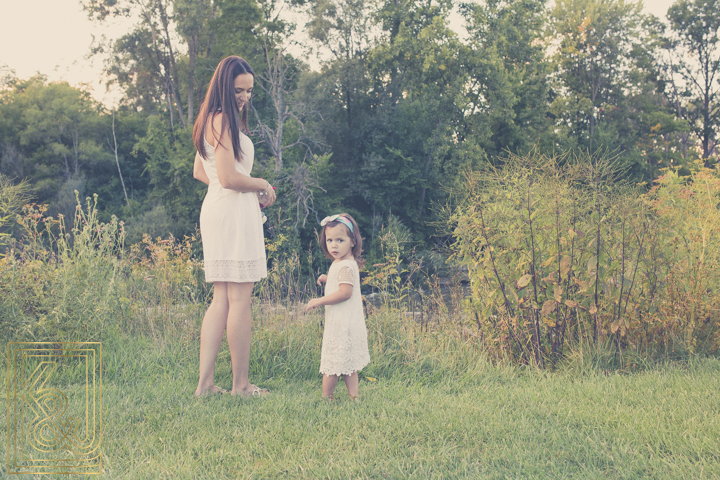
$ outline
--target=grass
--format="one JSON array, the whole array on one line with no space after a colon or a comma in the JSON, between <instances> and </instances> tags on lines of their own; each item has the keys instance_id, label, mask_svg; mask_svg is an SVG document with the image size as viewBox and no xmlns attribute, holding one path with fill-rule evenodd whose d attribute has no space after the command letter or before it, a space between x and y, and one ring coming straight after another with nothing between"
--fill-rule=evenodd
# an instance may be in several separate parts
<instances>
[{"instance_id":1,"label":"grass","mask_svg":"<svg viewBox=\"0 0 720 480\"><path fill-rule=\"evenodd\" d=\"M103 343L103 429L104 477L109 479L342 478L591 478L720 478L720 360L706 359L651 365L630 374L591 368L577 368L578 361L555 372L487 363L474 344L439 327L423 334L386 310L368 318L372 363L362 374L360 403L350 401L340 384L336 402L323 401L320 394L319 351L321 332L318 317L285 311L264 311L256 317L250 379L274 392L265 399L240 399L225 395L194 399L199 343L193 330L164 336L110 337ZM216 384L229 388L232 378L227 345L222 345L216 369ZM6 438L6 410L0 410L0 434Z\"/></svg>"},{"instance_id":2,"label":"grass","mask_svg":"<svg viewBox=\"0 0 720 480\"><path fill-rule=\"evenodd\" d=\"M197 380L200 323L209 290L202 280L200 262L192 256L191 240L144 241L122 256L122 227L115 222L100 224L90 201L77 219L72 246L62 236L40 233L58 221L42 221L42 208L29 210L25 216L26 242L0 263L0 333L1 340L98 340L103 342L103 479L441 478L621 478L720 478L720 359L697 357L682 348L625 350L618 356L607 336L597 344L586 339L567 342L558 370L540 370L496 358L502 349L481 348L474 320L464 320L460 306L464 293L460 287L446 300L436 287L403 315L402 296L385 295L366 318L372 363L361 372L361 403L351 402L340 385L336 402L322 400L318 370L323 318L316 312L306 313L292 300L314 294L314 284L301 284L299 260L275 262L268 279L255 290L263 302L256 302L250 379L273 392L268 399L240 399L225 395L197 399L192 396ZM84 409L76 394L81 391L82 370L67 359L48 384L71 397L70 412ZM222 346L216 366L216 385L229 388L232 376L227 345ZM376 271L386 283L375 287L392 292L387 275L397 269L399 260ZM7 439L7 409L0 406L0 435ZM684 337L669 329L664 340L683 343ZM7 443L0 442L0 457L7 458ZM0 478L7 478L7 464L1 463ZM42 475L34 478L69 478L62 475ZM8 377L2 362L0 376Z\"/></svg>"}]
</instances>

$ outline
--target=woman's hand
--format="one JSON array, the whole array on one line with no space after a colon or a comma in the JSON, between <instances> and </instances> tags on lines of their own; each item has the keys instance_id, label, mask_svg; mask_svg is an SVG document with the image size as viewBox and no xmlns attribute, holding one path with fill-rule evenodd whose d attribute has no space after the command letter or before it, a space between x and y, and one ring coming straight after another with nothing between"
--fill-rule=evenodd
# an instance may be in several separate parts
<instances>
[{"instance_id":1,"label":"woman's hand","mask_svg":"<svg viewBox=\"0 0 720 480\"><path fill-rule=\"evenodd\" d=\"M322 286L323 283L326 283L328 278L326 274L322 274L319 278L318 276L317 282L316 282L318 286Z\"/></svg>"},{"instance_id":2,"label":"woman's hand","mask_svg":"<svg viewBox=\"0 0 720 480\"><path fill-rule=\"evenodd\" d=\"M270 207L274 203L276 199L275 188L267 181L267 185L264 190L257 192L261 208Z\"/></svg>"}]
</instances>

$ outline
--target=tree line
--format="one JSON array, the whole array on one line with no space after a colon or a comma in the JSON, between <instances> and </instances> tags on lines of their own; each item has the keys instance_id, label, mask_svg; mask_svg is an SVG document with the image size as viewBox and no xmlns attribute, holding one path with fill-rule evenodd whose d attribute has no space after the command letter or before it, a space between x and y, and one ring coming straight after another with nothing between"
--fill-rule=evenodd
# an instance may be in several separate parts
<instances>
[{"instance_id":1,"label":"tree line","mask_svg":"<svg viewBox=\"0 0 720 480\"><path fill-rule=\"evenodd\" d=\"M280 249L297 250L314 242L318 219L341 210L353 214L371 244L388 220L411 233L414 245L427 250L444 241L437 228L439 209L463 183L465 171L489 164L500 167L507 155L534 150L544 153L581 151L613 154L627 179L650 186L666 167L678 169L701 158L707 167L718 161L717 134L720 127L720 0L677 0L662 19L642 13L640 1L606 0L492 0L455 4L449 0L88 0L82 4L90 17L101 24L120 16L134 19L134 28L118 39L100 39L91 46L93 55L103 59L108 78L124 92L116 109L95 102L86 90L37 76L21 80L4 68L0 90L0 173L15 180L32 183L36 203L49 204L51 214L73 215L76 189L82 197L97 192L103 218L115 214L126 222L128 241L139 241L142 235L179 237L194 232L205 188L191 176L194 153L190 132L206 87L218 61L230 54L246 57L257 73L251 123L256 151L255 173L278 185L279 202L268 214L268 233ZM457 8L465 22L462 32L452 30L448 19ZM312 70L304 59L317 54L322 58L320 71Z\"/></svg>"}]
</instances>

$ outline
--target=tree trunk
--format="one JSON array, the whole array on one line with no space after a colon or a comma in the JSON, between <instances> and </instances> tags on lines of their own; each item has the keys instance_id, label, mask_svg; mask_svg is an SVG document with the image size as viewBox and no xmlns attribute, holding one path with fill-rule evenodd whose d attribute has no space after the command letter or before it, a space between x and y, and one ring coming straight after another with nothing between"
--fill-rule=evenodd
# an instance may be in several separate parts
<instances>
[{"instance_id":1,"label":"tree trunk","mask_svg":"<svg viewBox=\"0 0 720 480\"><path fill-rule=\"evenodd\" d=\"M422 186L421 193L419 202L418 213L418 217L422 216L423 209L426 192L426 186ZM427 156L426 165L425 164L423 179L427 179L432 158L432 152L428 152Z\"/></svg>"},{"instance_id":2,"label":"tree trunk","mask_svg":"<svg viewBox=\"0 0 720 480\"><path fill-rule=\"evenodd\" d=\"M169 20L167 15L166 8L162 1L163 0L158 0L157 6L158 5L165 35L165 41L168 49L169 55L168 57L170 65L169 74L171 81L170 86L175 99L180 121L183 127L186 127L186 124L183 111L182 102L178 88L180 84L179 77L173 51L171 39L169 33Z\"/></svg>"},{"instance_id":3,"label":"tree trunk","mask_svg":"<svg viewBox=\"0 0 720 480\"><path fill-rule=\"evenodd\" d=\"M710 88L706 83L706 89L703 101L703 135L702 142L704 165L708 168L712 167L708 158L712 155L711 146L713 134L712 124L710 116L711 109L710 100Z\"/></svg>"},{"instance_id":4,"label":"tree trunk","mask_svg":"<svg viewBox=\"0 0 720 480\"><path fill-rule=\"evenodd\" d=\"M120 179L123 190L124 195L126 202L126 204L129 208L129 202L121 170L119 162L118 153L118 148L115 130L115 116L113 111L112 118L112 129L114 144L114 153Z\"/></svg>"},{"instance_id":5,"label":"tree trunk","mask_svg":"<svg viewBox=\"0 0 720 480\"><path fill-rule=\"evenodd\" d=\"M188 86L187 109L188 107L187 123L192 125L194 118L194 94L195 96L194 87L194 75L197 53L198 35L193 35L187 38L189 50L189 63Z\"/></svg>"}]
</instances>

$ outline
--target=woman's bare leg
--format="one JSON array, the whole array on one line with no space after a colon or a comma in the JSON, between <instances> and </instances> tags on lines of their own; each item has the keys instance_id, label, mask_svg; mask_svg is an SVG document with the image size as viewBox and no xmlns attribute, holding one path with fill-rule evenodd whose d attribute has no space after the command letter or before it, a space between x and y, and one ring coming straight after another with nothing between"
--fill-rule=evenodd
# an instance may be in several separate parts
<instances>
[{"instance_id":1,"label":"woman's bare leg","mask_svg":"<svg viewBox=\"0 0 720 480\"><path fill-rule=\"evenodd\" d=\"M353 398L357 398L359 394L359 381L358 372L354 372L350 375L343 375L343 379L347 389L349 396Z\"/></svg>"},{"instance_id":2,"label":"woman's bare leg","mask_svg":"<svg viewBox=\"0 0 720 480\"><path fill-rule=\"evenodd\" d=\"M228 283L228 302L229 306L227 318L227 337L230 350L233 373L233 383L232 394L249 395L255 387L249 383L248 376L251 341L251 296L254 283Z\"/></svg>"},{"instance_id":3,"label":"woman's bare leg","mask_svg":"<svg viewBox=\"0 0 720 480\"><path fill-rule=\"evenodd\" d=\"M328 398L333 398L333 394L336 386L339 379L339 375L329 375L323 374L323 384L322 382L323 397Z\"/></svg>"},{"instance_id":4,"label":"woman's bare leg","mask_svg":"<svg viewBox=\"0 0 720 480\"><path fill-rule=\"evenodd\" d=\"M227 282L214 282L213 299L205 314L202 325L201 332L200 358L199 365L199 382L194 396L198 396L208 393L215 393L221 390L214 386L214 368L217 355L227 324L228 306Z\"/></svg>"}]
</instances>

